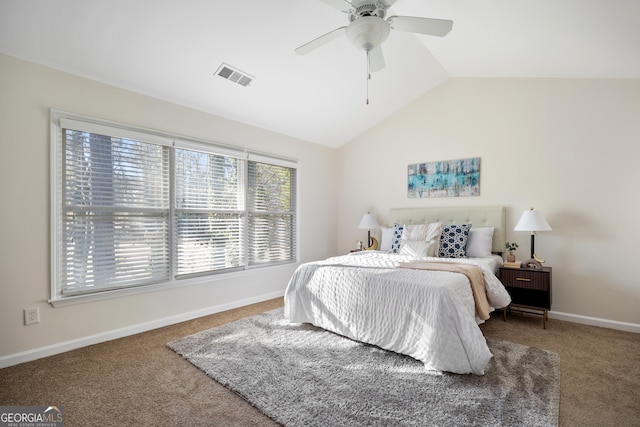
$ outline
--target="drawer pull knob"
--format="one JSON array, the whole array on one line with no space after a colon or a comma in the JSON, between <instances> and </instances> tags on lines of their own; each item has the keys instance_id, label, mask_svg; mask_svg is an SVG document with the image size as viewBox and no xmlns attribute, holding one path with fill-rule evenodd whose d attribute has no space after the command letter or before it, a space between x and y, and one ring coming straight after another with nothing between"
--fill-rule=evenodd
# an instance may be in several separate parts
<instances>
[{"instance_id":1,"label":"drawer pull knob","mask_svg":"<svg viewBox=\"0 0 640 427\"><path fill-rule=\"evenodd\" d=\"M531 279L530 278L526 278L516 277L515 280L518 281L531 282Z\"/></svg>"}]
</instances>

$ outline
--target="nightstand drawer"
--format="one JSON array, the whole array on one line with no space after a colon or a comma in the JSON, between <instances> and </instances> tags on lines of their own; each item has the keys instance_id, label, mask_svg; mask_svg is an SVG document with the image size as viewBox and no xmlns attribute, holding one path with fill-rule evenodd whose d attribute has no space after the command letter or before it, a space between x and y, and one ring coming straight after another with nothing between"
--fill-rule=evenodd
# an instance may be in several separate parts
<instances>
[{"instance_id":1,"label":"nightstand drawer","mask_svg":"<svg viewBox=\"0 0 640 427\"><path fill-rule=\"evenodd\" d=\"M535 271L523 269L511 269L503 268L500 272L500 279L504 285L509 287L520 288L544 291L548 291L550 283L549 277L549 273L543 270L539 271Z\"/></svg>"},{"instance_id":2,"label":"nightstand drawer","mask_svg":"<svg viewBox=\"0 0 640 427\"><path fill-rule=\"evenodd\" d=\"M516 269L500 267L499 272L499 278L512 298L512 304L548 310L551 308L551 267L545 267L541 269Z\"/></svg>"}]
</instances>

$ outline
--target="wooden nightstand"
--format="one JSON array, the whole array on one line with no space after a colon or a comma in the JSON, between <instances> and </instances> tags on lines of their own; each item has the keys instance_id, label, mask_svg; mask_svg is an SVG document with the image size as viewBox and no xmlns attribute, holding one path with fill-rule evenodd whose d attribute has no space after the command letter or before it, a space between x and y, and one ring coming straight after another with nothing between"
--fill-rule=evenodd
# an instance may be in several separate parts
<instances>
[{"instance_id":1,"label":"wooden nightstand","mask_svg":"<svg viewBox=\"0 0 640 427\"><path fill-rule=\"evenodd\" d=\"M551 306L551 285L552 267L543 267L542 269L516 268L499 267L499 278L507 290L511 297L512 303L504 309L503 318L505 321L507 310L522 311L543 316L543 328L546 328L546 322L549 310Z\"/></svg>"}]
</instances>

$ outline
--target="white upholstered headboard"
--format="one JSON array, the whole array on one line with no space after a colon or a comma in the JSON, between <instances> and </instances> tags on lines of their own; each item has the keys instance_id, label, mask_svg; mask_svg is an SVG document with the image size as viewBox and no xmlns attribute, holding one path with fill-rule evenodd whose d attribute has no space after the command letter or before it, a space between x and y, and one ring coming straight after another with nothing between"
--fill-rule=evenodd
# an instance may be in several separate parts
<instances>
[{"instance_id":1,"label":"white upholstered headboard","mask_svg":"<svg viewBox=\"0 0 640 427\"><path fill-rule=\"evenodd\" d=\"M389 210L388 221L390 227L396 223L401 225L406 224L422 224L438 222L449 225L454 224L471 223L473 227L477 228L482 227L495 227L494 231L492 251L500 253L504 252L505 248L506 234L506 218L505 207L501 206L475 206L471 207L437 207L415 208L395 208Z\"/></svg>"}]
</instances>

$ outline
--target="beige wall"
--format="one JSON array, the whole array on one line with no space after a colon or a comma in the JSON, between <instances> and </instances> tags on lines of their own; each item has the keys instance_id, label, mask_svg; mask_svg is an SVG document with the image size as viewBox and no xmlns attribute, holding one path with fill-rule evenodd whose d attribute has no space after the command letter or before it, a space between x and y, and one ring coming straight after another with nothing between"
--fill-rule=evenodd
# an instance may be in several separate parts
<instances>
[{"instance_id":1,"label":"beige wall","mask_svg":"<svg viewBox=\"0 0 640 427\"><path fill-rule=\"evenodd\" d=\"M338 251L344 253L367 235L356 227L362 214L371 209L380 223L385 223L388 209L394 207L481 205L506 205L508 209L508 239L519 241L518 259L529 257L529 234L511 231L523 210L533 206L541 211L553 228L551 232L538 233L535 250L553 269L553 315L580 321L582 316L628 323L640 331L640 281L635 260L640 234L636 221L640 210L640 80L534 79L459 79L449 80L339 150ZM410 199L406 195L407 164L471 157L481 157L481 196L470 198Z\"/></svg>"},{"instance_id":2,"label":"beige wall","mask_svg":"<svg viewBox=\"0 0 640 427\"><path fill-rule=\"evenodd\" d=\"M52 346L51 352L189 317L282 294L294 267L276 268L197 285L59 308L49 306L49 110L53 108L297 158L300 162L300 250L302 262L346 252L366 235L356 227L362 213L371 210L382 224L390 207L505 204L508 208L508 226L511 230L523 210L533 205L542 211L554 230L538 235L536 249L553 269L553 314L601 319L640 325L640 281L634 267L635 251L640 234L634 222L640 207L637 186L640 181L640 81L620 80L451 79L342 148L334 150L0 55L0 197L3 202L0 211L0 365L47 352L47 346ZM474 198L408 200L406 193L407 164L476 156L482 159L481 196ZM23 307L40 307L41 323L23 326ZM519 258L528 256L528 234L509 231L508 238L520 242Z\"/></svg>"},{"instance_id":3,"label":"beige wall","mask_svg":"<svg viewBox=\"0 0 640 427\"><path fill-rule=\"evenodd\" d=\"M191 286L53 309L46 301L50 298L49 153L49 113L52 108L238 146L298 159L300 183L300 253L302 262L334 255L336 246L336 213L335 208L337 151L158 100L0 55L0 199L2 203L0 214L0 365L2 357L67 342L87 343L87 336L100 340L100 334L125 334L134 327L145 328L167 319L178 319L282 295L295 266L265 269L253 273ZM39 306L41 323L23 326L23 308Z\"/></svg>"}]
</instances>

